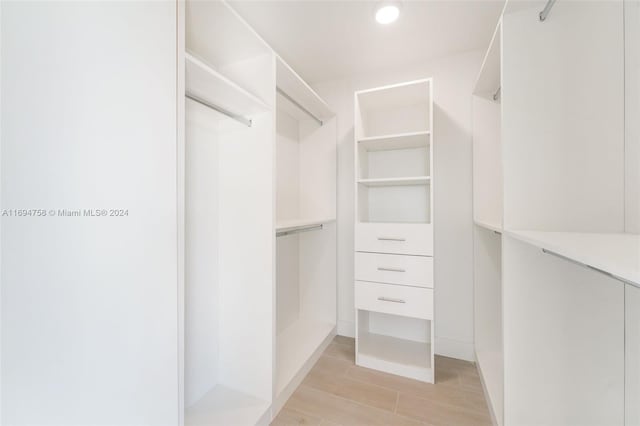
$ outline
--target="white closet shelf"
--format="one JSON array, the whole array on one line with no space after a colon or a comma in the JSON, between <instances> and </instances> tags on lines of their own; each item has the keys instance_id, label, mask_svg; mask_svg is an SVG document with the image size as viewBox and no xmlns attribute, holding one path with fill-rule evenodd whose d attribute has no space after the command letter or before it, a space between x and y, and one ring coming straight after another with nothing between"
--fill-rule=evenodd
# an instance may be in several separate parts
<instances>
[{"instance_id":1,"label":"white closet shelf","mask_svg":"<svg viewBox=\"0 0 640 426\"><path fill-rule=\"evenodd\" d=\"M360 331L358 341L358 360L360 364L370 368L379 369L419 380L423 380L433 374L431 363L431 343L412 341L395 337Z\"/></svg>"},{"instance_id":2,"label":"white closet shelf","mask_svg":"<svg viewBox=\"0 0 640 426\"><path fill-rule=\"evenodd\" d=\"M301 317L277 335L277 361L276 396L280 394L314 353L319 346L335 329L335 325L330 323Z\"/></svg>"},{"instance_id":3,"label":"white closet shelf","mask_svg":"<svg viewBox=\"0 0 640 426\"><path fill-rule=\"evenodd\" d=\"M316 225L321 225L331 223L337 220L334 218L317 218L315 219L300 219L286 220L277 222L276 227L276 232L281 232L292 231Z\"/></svg>"},{"instance_id":4,"label":"white closet shelf","mask_svg":"<svg viewBox=\"0 0 640 426\"><path fill-rule=\"evenodd\" d=\"M499 224L488 222L489 221L474 220L474 223L479 226L498 233L502 233L502 226Z\"/></svg>"},{"instance_id":5,"label":"white closet shelf","mask_svg":"<svg viewBox=\"0 0 640 426\"><path fill-rule=\"evenodd\" d=\"M426 105L428 97L428 90L430 86L430 79L424 79L369 89L356 92L359 107L362 111L371 110L383 110L396 108L400 107L417 105L421 104ZM416 90L416 86L424 86L425 91Z\"/></svg>"},{"instance_id":6,"label":"white closet shelf","mask_svg":"<svg viewBox=\"0 0 640 426\"><path fill-rule=\"evenodd\" d=\"M376 151L393 150L419 148L423 148L429 146L429 137L431 133L430 131L421 131L419 132L415 132L394 134L362 138L358 140L359 145L368 151Z\"/></svg>"},{"instance_id":7,"label":"white closet shelf","mask_svg":"<svg viewBox=\"0 0 640 426\"><path fill-rule=\"evenodd\" d=\"M210 103L236 114L244 116L266 111L269 109L261 100L218 72L202 61L188 52L185 56L186 78L186 91Z\"/></svg>"},{"instance_id":8,"label":"white closet shelf","mask_svg":"<svg viewBox=\"0 0 640 426\"><path fill-rule=\"evenodd\" d=\"M187 1L185 14L186 24L186 46L188 51L195 53L209 63L220 69L231 66L254 58L272 54L272 50L269 46L226 1ZM216 42L223 39L225 42Z\"/></svg>"},{"instance_id":9,"label":"white closet shelf","mask_svg":"<svg viewBox=\"0 0 640 426\"><path fill-rule=\"evenodd\" d=\"M500 46L501 42L500 32L501 28L501 21L495 29L490 45L485 55L481 69L474 88L473 94L487 99L499 101L499 96L496 100L493 97L500 87L501 83L501 50Z\"/></svg>"},{"instance_id":10,"label":"white closet shelf","mask_svg":"<svg viewBox=\"0 0 640 426\"><path fill-rule=\"evenodd\" d=\"M217 425L224 426L231 425L252 425L257 423L268 411L271 403L221 385L217 385L197 402L193 405L185 410L185 426Z\"/></svg>"},{"instance_id":11,"label":"white closet shelf","mask_svg":"<svg viewBox=\"0 0 640 426\"><path fill-rule=\"evenodd\" d=\"M281 90L320 120L325 121L336 115L316 92L280 57L276 57L276 86ZM308 115L292 104L285 98L278 96L278 100L287 112L296 119L311 119Z\"/></svg>"},{"instance_id":12,"label":"white closet shelf","mask_svg":"<svg viewBox=\"0 0 640 426\"><path fill-rule=\"evenodd\" d=\"M640 288L640 234L620 233L587 233L565 232L521 231L504 231L507 235L516 239L603 271L628 282Z\"/></svg>"},{"instance_id":13,"label":"white closet shelf","mask_svg":"<svg viewBox=\"0 0 640 426\"><path fill-rule=\"evenodd\" d=\"M430 176L417 176L415 177L385 178L365 179L359 179L358 182L360 184L371 187L390 186L397 186L420 185L426 185L430 183Z\"/></svg>"}]
</instances>

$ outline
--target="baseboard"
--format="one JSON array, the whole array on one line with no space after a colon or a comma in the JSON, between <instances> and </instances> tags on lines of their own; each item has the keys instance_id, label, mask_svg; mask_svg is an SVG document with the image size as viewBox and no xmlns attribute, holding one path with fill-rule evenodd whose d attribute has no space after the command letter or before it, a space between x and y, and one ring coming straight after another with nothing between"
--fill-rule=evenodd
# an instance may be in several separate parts
<instances>
[{"instance_id":1,"label":"baseboard","mask_svg":"<svg viewBox=\"0 0 640 426\"><path fill-rule=\"evenodd\" d=\"M452 339L440 337L436 337L435 342L435 353L439 355L468 361L475 362L475 351L474 344L469 342L464 342Z\"/></svg>"},{"instance_id":2,"label":"baseboard","mask_svg":"<svg viewBox=\"0 0 640 426\"><path fill-rule=\"evenodd\" d=\"M339 320L337 326L337 334L343 336L354 338L355 338L355 322L347 321L343 320Z\"/></svg>"}]
</instances>

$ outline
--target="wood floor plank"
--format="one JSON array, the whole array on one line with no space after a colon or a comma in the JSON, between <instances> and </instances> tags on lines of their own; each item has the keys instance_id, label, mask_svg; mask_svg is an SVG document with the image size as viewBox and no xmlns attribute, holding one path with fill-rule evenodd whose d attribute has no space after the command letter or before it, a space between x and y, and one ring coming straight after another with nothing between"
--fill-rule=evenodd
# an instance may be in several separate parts
<instances>
[{"instance_id":1,"label":"wood floor plank","mask_svg":"<svg viewBox=\"0 0 640 426\"><path fill-rule=\"evenodd\" d=\"M488 413L481 413L473 411L467 411L460 408L449 405L436 402L432 400L419 398L413 395L400 393L397 410L398 414L423 421L433 426L449 426L453 425L460 426L491 426L491 421Z\"/></svg>"},{"instance_id":2,"label":"wood floor plank","mask_svg":"<svg viewBox=\"0 0 640 426\"><path fill-rule=\"evenodd\" d=\"M370 407L321 391L311 388L305 385L301 385L294 393L287 403L289 407L295 410L308 413L322 418L338 424L352 426L416 426L421 425L420 421L402 417L386 411Z\"/></svg>"},{"instance_id":3,"label":"wood floor plank","mask_svg":"<svg viewBox=\"0 0 640 426\"><path fill-rule=\"evenodd\" d=\"M355 347L347 344L343 344L333 341L327 348L323 354L327 356L331 356L349 361L353 363L355 362Z\"/></svg>"},{"instance_id":4,"label":"wood floor plank","mask_svg":"<svg viewBox=\"0 0 640 426\"><path fill-rule=\"evenodd\" d=\"M395 410L398 394L396 391L351 379L343 375L340 376L315 372L311 372L302 383L307 386L369 406L392 412Z\"/></svg>"},{"instance_id":5,"label":"wood floor plank","mask_svg":"<svg viewBox=\"0 0 640 426\"><path fill-rule=\"evenodd\" d=\"M483 426L492 424L479 377L475 364L446 357L436 356L436 385L356 366L354 362L355 340L338 335L329 346L298 389L294 393L272 425L277 426L307 425L312 426L414 426L422 425L435 426Z\"/></svg>"},{"instance_id":6,"label":"wood floor plank","mask_svg":"<svg viewBox=\"0 0 640 426\"><path fill-rule=\"evenodd\" d=\"M352 367L355 363L335 357L331 357L323 355L319 359L314 366L311 371L322 372L322 373L340 375L346 373L348 369Z\"/></svg>"},{"instance_id":7,"label":"wood floor plank","mask_svg":"<svg viewBox=\"0 0 640 426\"><path fill-rule=\"evenodd\" d=\"M314 416L304 413L299 412L290 408L284 407L277 416L271 424L271 426L318 426L322 424L323 420L319 417Z\"/></svg>"},{"instance_id":8,"label":"wood floor plank","mask_svg":"<svg viewBox=\"0 0 640 426\"><path fill-rule=\"evenodd\" d=\"M336 343L348 345L355 347L355 339L350 337L342 336L339 335L335 336L334 341Z\"/></svg>"}]
</instances>

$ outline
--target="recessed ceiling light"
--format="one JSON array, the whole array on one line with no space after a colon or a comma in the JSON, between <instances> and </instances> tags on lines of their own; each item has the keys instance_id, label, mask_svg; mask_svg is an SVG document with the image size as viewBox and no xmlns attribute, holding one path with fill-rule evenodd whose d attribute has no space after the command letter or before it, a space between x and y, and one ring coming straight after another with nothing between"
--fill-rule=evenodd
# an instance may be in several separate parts
<instances>
[{"instance_id":1,"label":"recessed ceiling light","mask_svg":"<svg viewBox=\"0 0 640 426\"><path fill-rule=\"evenodd\" d=\"M399 3L392 3L386 2L381 4L376 8L375 17L377 22L384 25L390 24L398 19L400 11Z\"/></svg>"}]
</instances>

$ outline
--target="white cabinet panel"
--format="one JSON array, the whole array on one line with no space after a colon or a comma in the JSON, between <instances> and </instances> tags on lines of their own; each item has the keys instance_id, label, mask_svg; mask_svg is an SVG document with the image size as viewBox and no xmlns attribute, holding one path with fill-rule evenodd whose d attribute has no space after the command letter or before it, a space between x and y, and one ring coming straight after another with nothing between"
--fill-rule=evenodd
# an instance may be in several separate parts
<instances>
[{"instance_id":1,"label":"white cabinet panel","mask_svg":"<svg viewBox=\"0 0 640 426\"><path fill-rule=\"evenodd\" d=\"M355 252L355 276L356 280L424 287L433 288L433 257L401 255L371 253Z\"/></svg>"},{"instance_id":2,"label":"white cabinet panel","mask_svg":"<svg viewBox=\"0 0 640 426\"><path fill-rule=\"evenodd\" d=\"M35 208L55 211L56 217L2 218L2 421L3 425L49 424L172 425L179 424L178 337L177 137L177 87L176 2L1 2L2 97L2 208ZM83 209L124 209L123 216L88 217ZM63 218L58 210L81 210Z\"/></svg>"},{"instance_id":3,"label":"white cabinet panel","mask_svg":"<svg viewBox=\"0 0 640 426\"><path fill-rule=\"evenodd\" d=\"M640 288L629 285L625 285L625 292L625 388L626 402L625 425L630 426L636 426L640 425Z\"/></svg>"},{"instance_id":4,"label":"white cabinet panel","mask_svg":"<svg viewBox=\"0 0 640 426\"><path fill-rule=\"evenodd\" d=\"M355 301L356 309L358 309L424 319L433 319L433 290L413 287L384 284L356 281L355 288Z\"/></svg>"},{"instance_id":5,"label":"white cabinet panel","mask_svg":"<svg viewBox=\"0 0 640 426\"><path fill-rule=\"evenodd\" d=\"M433 256L433 226L429 224L373 223L358 223L356 226L355 247L356 251L382 253L407 254L429 256Z\"/></svg>"}]
</instances>

